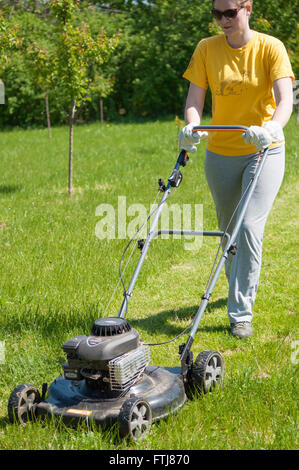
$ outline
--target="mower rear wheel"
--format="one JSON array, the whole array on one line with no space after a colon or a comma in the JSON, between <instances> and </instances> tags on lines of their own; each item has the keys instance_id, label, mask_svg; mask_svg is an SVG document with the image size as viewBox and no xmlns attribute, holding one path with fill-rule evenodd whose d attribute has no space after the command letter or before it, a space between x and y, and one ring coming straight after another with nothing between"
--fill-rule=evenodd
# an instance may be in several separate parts
<instances>
[{"instance_id":1,"label":"mower rear wheel","mask_svg":"<svg viewBox=\"0 0 299 470\"><path fill-rule=\"evenodd\" d=\"M135 441L141 439L144 435L148 433L151 427L152 423L152 411L150 406L148 402L143 399L133 398L126 401L123 405L120 412L119 419L119 433L122 438L127 437Z\"/></svg>"},{"instance_id":2,"label":"mower rear wheel","mask_svg":"<svg viewBox=\"0 0 299 470\"><path fill-rule=\"evenodd\" d=\"M34 418L34 405L40 402L41 398L38 389L33 386L27 384L23 384L17 386L12 392L9 398L8 405L8 416L11 423L16 422L23 425L30 421Z\"/></svg>"},{"instance_id":3,"label":"mower rear wheel","mask_svg":"<svg viewBox=\"0 0 299 470\"><path fill-rule=\"evenodd\" d=\"M212 391L216 387L220 384L223 379L224 375L224 360L220 353L216 351L210 350L205 350L200 353L197 357L193 365L190 373L189 384L192 391L196 391L202 393L207 393Z\"/></svg>"}]
</instances>

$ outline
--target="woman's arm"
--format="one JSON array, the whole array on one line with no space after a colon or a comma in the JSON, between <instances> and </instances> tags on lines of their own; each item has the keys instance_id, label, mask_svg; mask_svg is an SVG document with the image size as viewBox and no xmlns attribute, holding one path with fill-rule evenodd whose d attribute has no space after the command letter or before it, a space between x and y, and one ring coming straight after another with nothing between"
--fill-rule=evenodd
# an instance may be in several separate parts
<instances>
[{"instance_id":1,"label":"woman's arm","mask_svg":"<svg viewBox=\"0 0 299 470\"><path fill-rule=\"evenodd\" d=\"M250 126L244 135L245 142L255 145L259 151L267 147L272 143L284 141L283 127L286 125L292 113L293 105L293 98L292 81L290 77L286 77L274 81L273 86L276 104L276 109L272 117L272 120L266 122L262 127L258 126Z\"/></svg>"},{"instance_id":2,"label":"woman's arm","mask_svg":"<svg viewBox=\"0 0 299 470\"><path fill-rule=\"evenodd\" d=\"M286 77L274 81L273 84L274 93L276 104L276 109L273 115L272 120L277 122L283 127L286 125L292 113L293 107L293 96L292 81L290 77Z\"/></svg>"},{"instance_id":3,"label":"woman's arm","mask_svg":"<svg viewBox=\"0 0 299 470\"><path fill-rule=\"evenodd\" d=\"M186 101L185 110L185 120L187 124L191 123L191 122L195 123L199 125L201 121L202 114L204 106L206 91L205 89L197 86L190 82L189 90Z\"/></svg>"},{"instance_id":4,"label":"woman's arm","mask_svg":"<svg viewBox=\"0 0 299 470\"><path fill-rule=\"evenodd\" d=\"M205 100L206 90L191 83L190 82L189 90L186 101L185 110L185 117L186 125L180 132L178 136L179 141L181 149L185 149L189 152L196 152L196 145L200 143L200 139L207 136L207 132L200 132L200 131L193 133L193 127L199 125L200 125L204 104Z\"/></svg>"}]
</instances>

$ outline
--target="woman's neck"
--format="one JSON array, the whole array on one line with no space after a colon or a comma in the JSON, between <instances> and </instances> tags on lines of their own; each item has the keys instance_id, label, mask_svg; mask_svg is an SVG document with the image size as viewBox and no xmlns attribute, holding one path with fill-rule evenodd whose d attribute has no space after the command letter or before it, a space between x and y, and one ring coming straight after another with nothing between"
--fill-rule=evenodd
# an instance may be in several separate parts
<instances>
[{"instance_id":1,"label":"woman's neck","mask_svg":"<svg viewBox=\"0 0 299 470\"><path fill-rule=\"evenodd\" d=\"M226 35L227 43L228 41L229 46L236 49L245 46L251 39L253 34L252 30L248 28L244 31L241 32L239 31L235 33L230 35Z\"/></svg>"}]
</instances>

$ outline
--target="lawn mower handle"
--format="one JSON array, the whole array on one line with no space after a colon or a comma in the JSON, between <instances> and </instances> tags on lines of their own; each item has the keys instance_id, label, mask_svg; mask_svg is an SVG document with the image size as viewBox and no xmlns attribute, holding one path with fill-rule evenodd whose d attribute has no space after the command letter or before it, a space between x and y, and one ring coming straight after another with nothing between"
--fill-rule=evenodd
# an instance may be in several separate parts
<instances>
[{"instance_id":1,"label":"lawn mower handle","mask_svg":"<svg viewBox=\"0 0 299 470\"><path fill-rule=\"evenodd\" d=\"M192 132L193 133L197 132L198 131L233 131L246 132L249 128L245 126L233 125L200 125L198 126L194 126Z\"/></svg>"},{"instance_id":2,"label":"lawn mower handle","mask_svg":"<svg viewBox=\"0 0 299 470\"><path fill-rule=\"evenodd\" d=\"M192 130L192 134L198 131L218 131L216 132L223 131L230 132L235 131L243 133L247 131L248 127L244 126L232 125L200 125L198 126L194 126ZM172 186L176 186L177 185L172 181L178 179L180 183L181 179L177 178L179 171L180 166L185 166L189 160L188 153L185 149L182 149L180 153L173 171L173 173L169 179L168 185L166 189L168 189Z\"/></svg>"}]
</instances>

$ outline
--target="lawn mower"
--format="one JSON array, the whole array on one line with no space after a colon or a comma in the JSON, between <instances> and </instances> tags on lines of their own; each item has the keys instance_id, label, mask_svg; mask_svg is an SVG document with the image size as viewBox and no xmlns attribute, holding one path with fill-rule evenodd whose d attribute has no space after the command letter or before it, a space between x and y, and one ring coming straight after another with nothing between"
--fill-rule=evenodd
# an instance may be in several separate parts
<instances>
[{"instance_id":1,"label":"lawn mower","mask_svg":"<svg viewBox=\"0 0 299 470\"><path fill-rule=\"evenodd\" d=\"M166 417L180 409L190 396L194 396L194 392L207 393L222 382L224 374L224 360L219 352L212 350L204 350L193 361L192 345L200 322L225 261L230 253L234 253L236 246L235 242L249 201L266 158L267 150L260 154L255 173L232 216L238 211L237 221L231 235L226 231L156 230L161 213L170 193L180 185L182 178L180 167L186 166L189 158L186 151L182 149L166 185L163 180L159 180L159 191L162 195L160 202L150 216L153 217L146 239L137 241L141 253L128 287L124 292L124 297L118 315L105 317L95 320L89 334L80 335L66 341L62 346L67 361L63 366L63 373L48 386L45 382L40 392L35 386L25 384L19 385L11 392L8 404L8 413L10 421L23 424L37 417L50 415L59 417L69 425L84 420L91 421L103 428L109 428L117 422L120 436L138 439L148 432L152 423ZM174 234L200 236L219 237L220 241L218 251L220 259L214 265L199 307L190 325L172 341L183 335L190 329L187 341L179 346L180 366L170 368L150 364L150 345L141 340L138 332L132 328L126 318L130 298L151 242L162 234ZM223 131L246 132L247 128L243 126L196 126L192 131Z\"/></svg>"}]
</instances>

